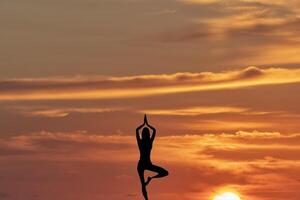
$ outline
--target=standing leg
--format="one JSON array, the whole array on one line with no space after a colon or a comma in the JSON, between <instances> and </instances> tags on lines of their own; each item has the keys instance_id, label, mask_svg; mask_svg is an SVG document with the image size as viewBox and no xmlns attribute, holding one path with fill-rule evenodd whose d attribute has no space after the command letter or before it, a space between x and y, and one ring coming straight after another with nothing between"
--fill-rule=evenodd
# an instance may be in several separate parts
<instances>
[{"instance_id":1,"label":"standing leg","mask_svg":"<svg viewBox=\"0 0 300 200\"><path fill-rule=\"evenodd\" d=\"M140 179L142 188L142 192L145 200L148 200L147 189L146 191L146 186L144 178L144 169L140 166L138 166L138 172Z\"/></svg>"}]
</instances>

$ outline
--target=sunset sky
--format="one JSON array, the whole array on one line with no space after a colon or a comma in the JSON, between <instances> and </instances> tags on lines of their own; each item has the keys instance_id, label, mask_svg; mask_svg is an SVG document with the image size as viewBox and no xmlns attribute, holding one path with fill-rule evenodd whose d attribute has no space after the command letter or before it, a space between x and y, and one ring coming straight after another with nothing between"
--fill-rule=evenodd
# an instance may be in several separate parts
<instances>
[{"instance_id":1,"label":"sunset sky","mask_svg":"<svg viewBox=\"0 0 300 200\"><path fill-rule=\"evenodd\" d=\"M136 167L139 155L135 137L135 128L142 123L144 113L148 115L150 123L157 128L157 136L152 153L152 162L169 170L169 177L152 181L148 189L150 200L211 200L221 192L233 192L243 200L299 200L300 193L300 0L80 0L0 0L0 199L15 200L139 200L143 199Z\"/></svg>"}]
</instances>

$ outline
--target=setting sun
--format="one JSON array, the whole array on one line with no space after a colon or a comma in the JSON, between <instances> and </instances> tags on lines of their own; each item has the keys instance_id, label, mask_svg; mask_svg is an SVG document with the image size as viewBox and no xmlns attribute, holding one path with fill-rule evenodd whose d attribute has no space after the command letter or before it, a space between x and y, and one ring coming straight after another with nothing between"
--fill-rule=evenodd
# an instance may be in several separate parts
<instances>
[{"instance_id":1,"label":"setting sun","mask_svg":"<svg viewBox=\"0 0 300 200\"><path fill-rule=\"evenodd\" d=\"M230 192L224 192L224 193L216 195L213 199L214 200L240 200L240 198L237 194Z\"/></svg>"}]
</instances>

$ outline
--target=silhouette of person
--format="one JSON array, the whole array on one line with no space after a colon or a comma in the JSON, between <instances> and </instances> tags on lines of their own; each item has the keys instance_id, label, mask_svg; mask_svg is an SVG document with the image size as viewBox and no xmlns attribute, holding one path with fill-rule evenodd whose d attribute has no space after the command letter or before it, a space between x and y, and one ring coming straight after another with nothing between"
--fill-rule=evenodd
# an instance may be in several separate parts
<instances>
[{"instance_id":1,"label":"silhouette of person","mask_svg":"<svg viewBox=\"0 0 300 200\"><path fill-rule=\"evenodd\" d=\"M148 197L146 187L150 182L153 178L160 178L164 177L168 175L168 171L164 169L163 168L152 164L150 156L151 155L152 145L156 135L156 129L150 125L149 125L147 120L147 116L145 115L144 119L144 123L138 127L137 126L136 133L136 137L140 153L140 157L137 168L141 183L142 187L142 192L145 199L146 200L148 200ZM157 174L151 177L149 176L145 182L144 173L145 169L150 171L158 173ZM140 131L143 127L142 134L142 138L140 138ZM152 132L152 136L150 136L150 132L149 128L150 128Z\"/></svg>"}]
</instances>

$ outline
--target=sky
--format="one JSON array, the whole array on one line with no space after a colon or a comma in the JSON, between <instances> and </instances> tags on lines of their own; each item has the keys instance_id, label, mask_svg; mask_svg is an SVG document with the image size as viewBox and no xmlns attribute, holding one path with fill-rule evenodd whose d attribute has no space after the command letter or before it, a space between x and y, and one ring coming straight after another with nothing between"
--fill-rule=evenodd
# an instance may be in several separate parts
<instances>
[{"instance_id":1,"label":"sky","mask_svg":"<svg viewBox=\"0 0 300 200\"><path fill-rule=\"evenodd\" d=\"M149 122L158 130L152 153L152 162L169 170L168 177L151 182L148 189L150 199L163 200L211 200L221 192L234 192L243 200L298 200L300 195L300 92L300 3L296 0L149 0L39 0L1 0L0 8L0 199L17 200L137 200L142 198L136 167L139 155L135 137L135 128L142 123L144 114L148 114Z\"/></svg>"}]
</instances>

